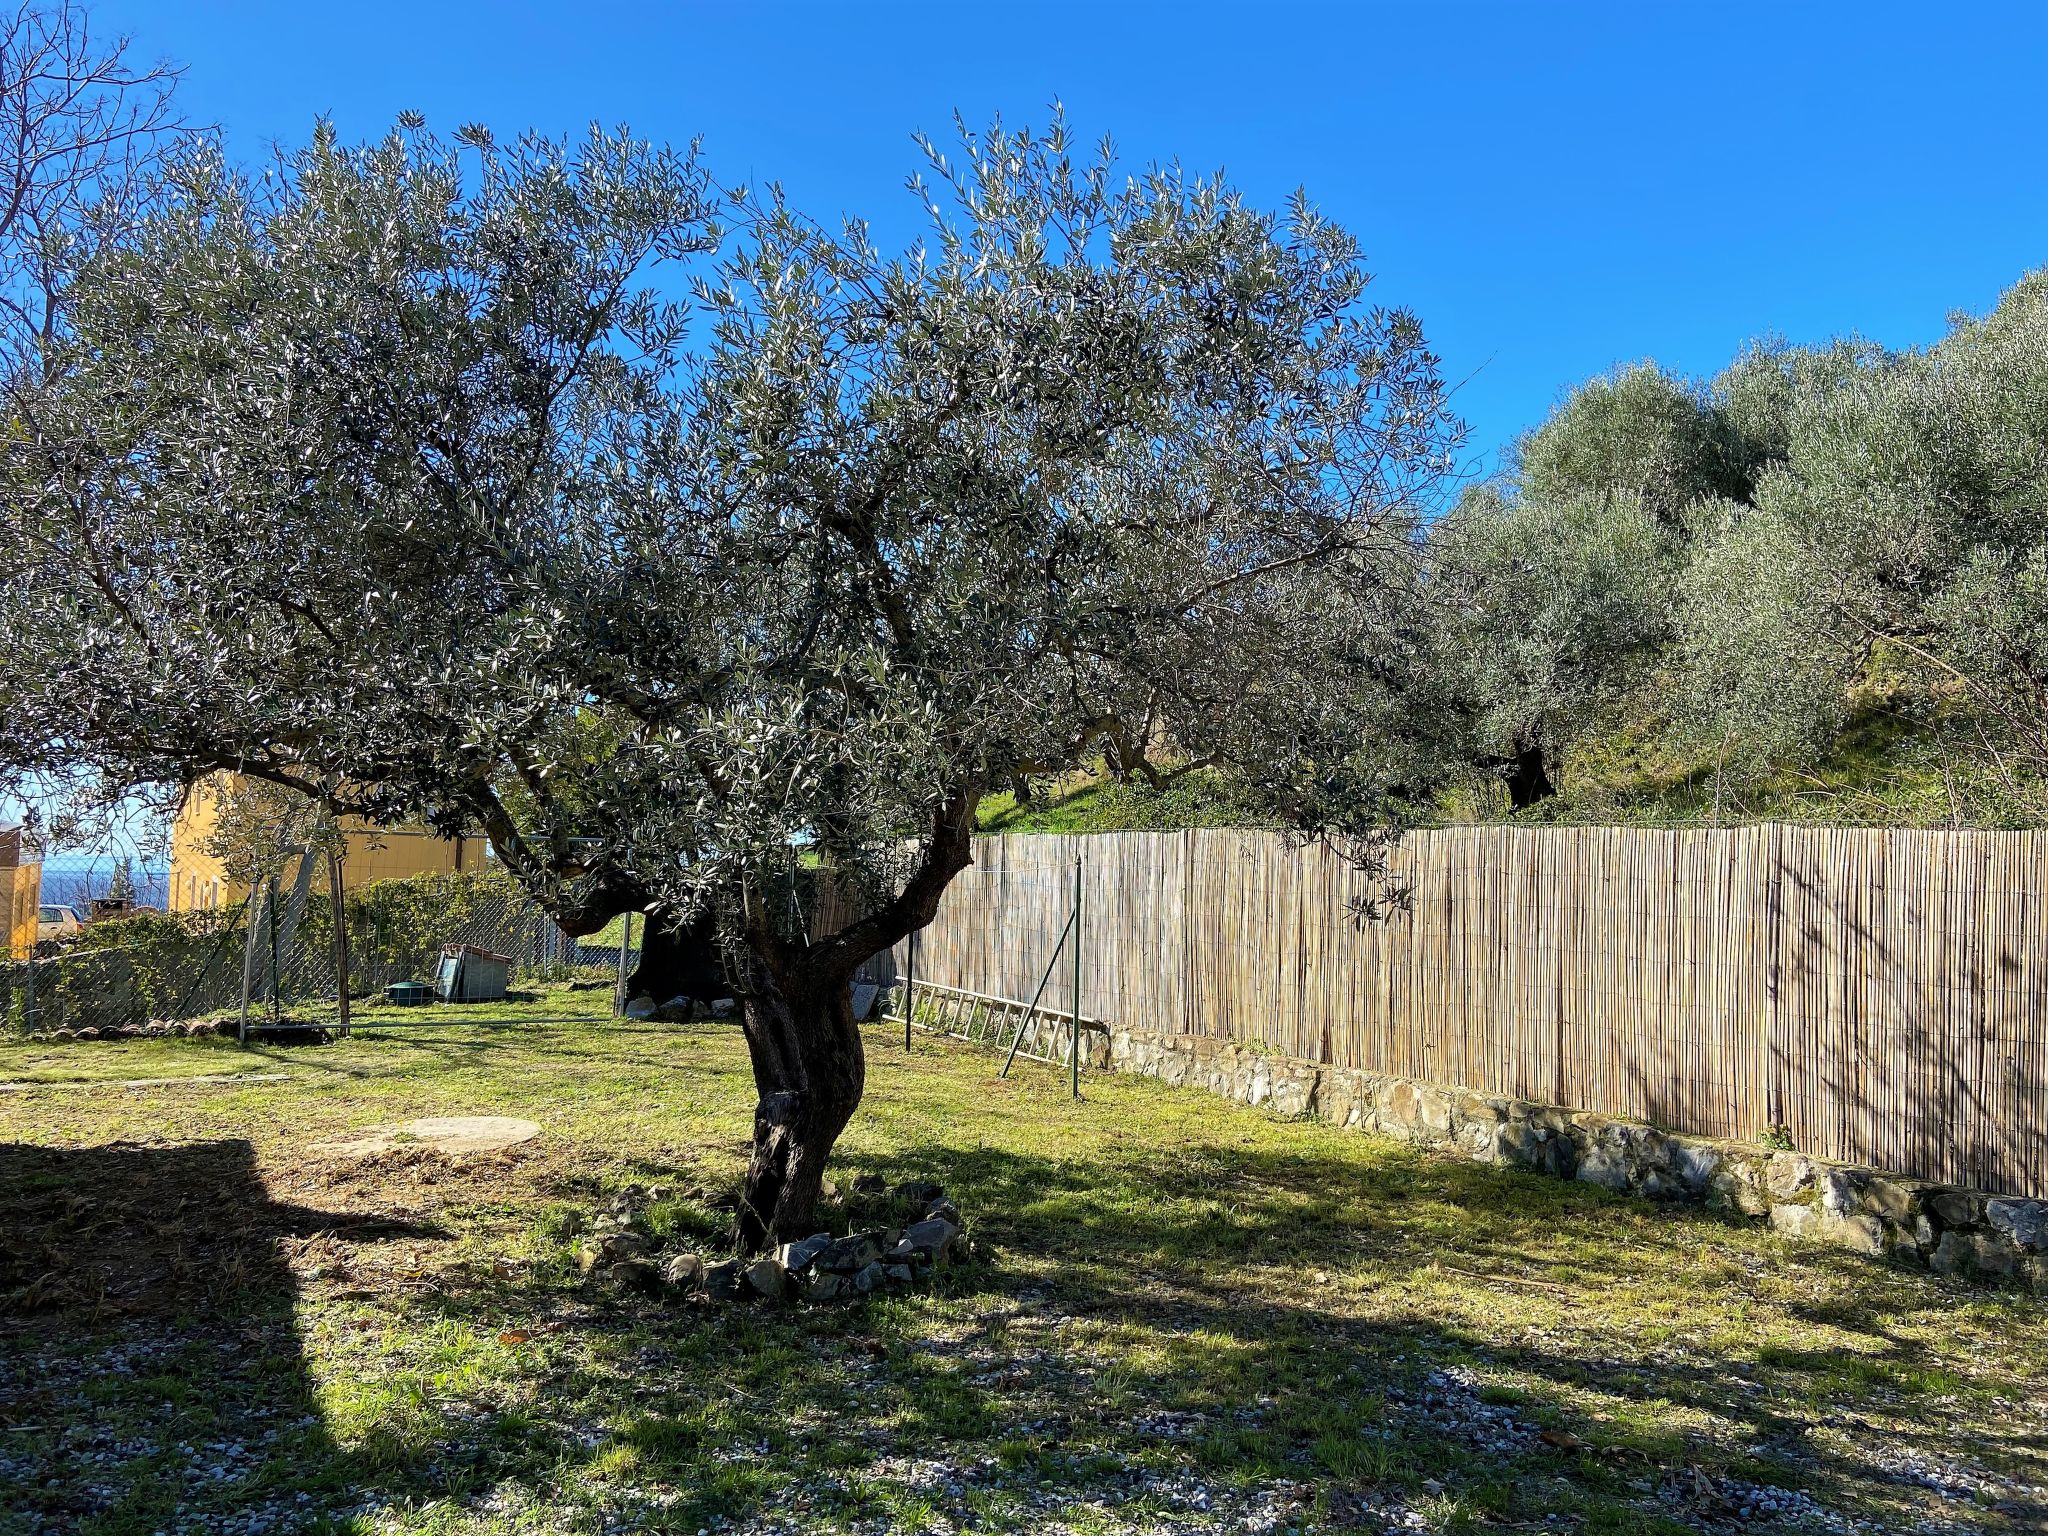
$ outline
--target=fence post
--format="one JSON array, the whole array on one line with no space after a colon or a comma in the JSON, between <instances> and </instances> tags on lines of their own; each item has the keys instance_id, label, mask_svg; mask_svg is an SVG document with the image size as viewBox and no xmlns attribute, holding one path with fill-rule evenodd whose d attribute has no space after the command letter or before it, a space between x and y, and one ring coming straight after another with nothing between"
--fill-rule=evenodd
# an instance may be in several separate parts
<instances>
[{"instance_id":1,"label":"fence post","mask_svg":"<svg viewBox=\"0 0 2048 1536\"><path fill-rule=\"evenodd\" d=\"M918 931L913 928L908 937L908 954L907 958L904 1003L904 1044L907 1055L912 1051L912 1026L914 1007L914 987Z\"/></svg>"},{"instance_id":2,"label":"fence post","mask_svg":"<svg viewBox=\"0 0 2048 1536\"><path fill-rule=\"evenodd\" d=\"M239 1001L237 1033L238 1043L246 1044L249 1009L257 960L266 884L261 879L252 882L248 896L247 929Z\"/></svg>"},{"instance_id":3,"label":"fence post","mask_svg":"<svg viewBox=\"0 0 2048 1536\"><path fill-rule=\"evenodd\" d=\"M616 970L614 1009L615 1017L623 1015L627 999L626 993L628 972L627 956L631 940L634 914L629 911L623 914ZM644 940L644 925L643 921L643 944Z\"/></svg>"},{"instance_id":4,"label":"fence post","mask_svg":"<svg viewBox=\"0 0 2048 1536\"><path fill-rule=\"evenodd\" d=\"M1070 1051L1071 1091L1073 1099L1079 1100L1082 964L1082 860L1077 856L1074 867L1073 957L1073 982Z\"/></svg>"},{"instance_id":5,"label":"fence post","mask_svg":"<svg viewBox=\"0 0 2048 1536\"><path fill-rule=\"evenodd\" d=\"M330 848L328 852L330 897L336 979L337 1020L340 1034L346 1039L350 1031L350 970L342 859L339 849Z\"/></svg>"}]
</instances>

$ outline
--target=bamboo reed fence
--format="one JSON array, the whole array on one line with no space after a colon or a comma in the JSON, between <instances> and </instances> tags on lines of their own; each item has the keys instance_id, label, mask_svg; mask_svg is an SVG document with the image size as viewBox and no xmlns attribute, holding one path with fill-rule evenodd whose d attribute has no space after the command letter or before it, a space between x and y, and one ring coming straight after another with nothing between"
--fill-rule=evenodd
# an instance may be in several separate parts
<instances>
[{"instance_id":1,"label":"bamboo reed fence","mask_svg":"<svg viewBox=\"0 0 2048 1536\"><path fill-rule=\"evenodd\" d=\"M1081 860L1084 897L1082 1011L1113 1026L1258 1043L1293 1056L1654 1122L1687 1133L1750 1139L1780 1132L1808 1153L2011 1194L2048 1195L2048 833L1762 827L1708 830L1467 828L1408 834L1375 879L1326 846L1271 833L1209 831L986 838L916 943L916 979L1008 999L1031 996L1072 905L1074 860ZM1072 1008L1072 970L1062 963L1043 998L1048 1013ZM1355 915L1361 902L1405 889L1407 906L1376 920ZM874 979L897 978L911 959L907 943L869 966Z\"/></svg>"}]
</instances>

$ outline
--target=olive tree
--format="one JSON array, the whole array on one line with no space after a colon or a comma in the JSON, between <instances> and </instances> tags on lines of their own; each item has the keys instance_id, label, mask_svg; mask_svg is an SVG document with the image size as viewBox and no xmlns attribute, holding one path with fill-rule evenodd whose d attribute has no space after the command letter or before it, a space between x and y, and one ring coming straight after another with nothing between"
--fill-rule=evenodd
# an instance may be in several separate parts
<instances>
[{"instance_id":1,"label":"olive tree","mask_svg":"<svg viewBox=\"0 0 2048 1536\"><path fill-rule=\"evenodd\" d=\"M1687 507L1704 497L1746 497L1753 451L1714 395L1651 364L1636 364L1587 381L1570 391L1542 425L1517 442L1512 458L1513 480L1520 498L1558 506L1579 498L1627 497L1669 527L1680 527Z\"/></svg>"},{"instance_id":2,"label":"olive tree","mask_svg":"<svg viewBox=\"0 0 2048 1536\"><path fill-rule=\"evenodd\" d=\"M1942 342L1923 352L1892 354L1850 344L1786 358L1775 379L1750 377L1743 398L1775 402L1757 415L1776 420L1781 449L1759 479L1750 505L1725 508L1706 524L1684 602L1684 674L1689 711L1704 728L1734 740L1755 767L1796 758L1824 741L1848 717L1853 695L1883 673L1894 701L1908 694L1928 725L1963 732L1971 750L2003 770L2048 775L2048 669L2041 665L2041 565L2048 541L2048 277L2037 273L2014 287L1988 317L1961 320Z\"/></svg>"},{"instance_id":3,"label":"olive tree","mask_svg":"<svg viewBox=\"0 0 2048 1536\"><path fill-rule=\"evenodd\" d=\"M1532 807L1556 792L1551 770L1571 742L1612 720L1657 662L1672 633L1672 602L1680 542L1638 493L1628 490L1510 499L1490 485L1472 489L1433 532L1439 582L1450 602L1452 641L1441 647L1445 665L1455 668L1471 735L1467 749L1479 762L1499 767L1515 810Z\"/></svg>"},{"instance_id":4,"label":"olive tree","mask_svg":"<svg viewBox=\"0 0 2048 1536\"><path fill-rule=\"evenodd\" d=\"M1500 775L1515 810L1531 808L1557 793L1552 771L1574 741L1610 723L1663 658L1673 632L1673 583L1688 551L1692 511L1705 499L1746 492L1754 454L1714 394L1649 364L1621 368L1571 389L1545 422L1516 443L1503 479L1472 486L1431 532L1432 559L1447 629L1441 663L1452 672L1467 761Z\"/></svg>"},{"instance_id":5,"label":"olive tree","mask_svg":"<svg viewBox=\"0 0 2048 1536\"><path fill-rule=\"evenodd\" d=\"M0 757L15 769L85 763L120 788L227 768L316 797L329 811L484 830L507 870L575 932L631 909L653 914L642 985L656 992L693 926L717 932L759 1090L739 1236L748 1245L809 1231L827 1154L860 1101L865 1067L848 985L860 964L931 919L949 881L971 862L978 800L1021 774L1073 768L1122 722L1146 717L1176 754L1224 764L1279 814L1315 826L1368 819L1400 765L1418 521L1453 446L1436 364L1411 314L1370 306L1354 241L1300 200L1277 216L1174 166L1124 176L1108 152L1078 153L1059 119L1042 135L1002 128L924 147L925 241L891 255L858 223L822 227L771 190L715 189L695 157L601 133L574 147L465 130L451 146L410 122L381 144L345 150L325 131L269 181L250 182L213 155L182 162L158 212L79 271L72 328L54 381L22 395L10 455L12 596Z\"/></svg>"}]
</instances>

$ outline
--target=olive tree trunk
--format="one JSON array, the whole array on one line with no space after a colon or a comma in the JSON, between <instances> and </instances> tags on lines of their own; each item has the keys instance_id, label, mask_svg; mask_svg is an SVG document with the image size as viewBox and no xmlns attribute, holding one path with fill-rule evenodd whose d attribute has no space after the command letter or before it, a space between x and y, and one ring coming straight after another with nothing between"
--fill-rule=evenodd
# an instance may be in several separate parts
<instances>
[{"instance_id":1,"label":"olive tree trunk","mask_svg":"<svg viewBox=\"0 0 2048 1536\"><path fill-rule=\"evenodd\" d=\"M753 1252L777 1241L793 1241L814 1233L827 1158L861 1101L866 1077L863 1045L846 984L807 976L789 982L769 981L741 1000L741 1015L757 1088L752 1152L739 1211L736 1237L742 1251Z\"/></svg>"},{"instance_id":2,"label":"olive tree trunk","mask_svg":"<svg viewBox=\"0 0 2048 1536\"><path fill-rule=\"evenodd\" d=\"M734 988L729 984L719 950L715 920L707 915L677 927L658 911L644 915L637 965L627 979L627 998L644 994L660 1006L681 995L699 1003L734 995Z\"/></svg>"}]
</instances>

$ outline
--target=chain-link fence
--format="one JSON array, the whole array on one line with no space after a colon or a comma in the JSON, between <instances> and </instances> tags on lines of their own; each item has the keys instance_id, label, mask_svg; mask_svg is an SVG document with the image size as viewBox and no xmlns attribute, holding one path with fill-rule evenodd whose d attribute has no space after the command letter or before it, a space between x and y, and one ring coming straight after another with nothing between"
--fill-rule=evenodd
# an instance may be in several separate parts
<instances>
[{"instance_id":1,"label":"chain-link fence","mask_svg":"<svg viewBox=\"0 0 2048 1536\"><path fill-rule=\"evenodd\" d=\"M331 900L287 882L261 889L249 901L211 911L172 914L144 912L91 924L77 934L36 944L33 957L0 964L0 1031L13 1035L129 1029L152 1022L198 1019L240 1009L246 977L253 1018L335 1001L340 964ZM433 982L443 947L459 943L506 957L515 985L616 977L624 925L585 943L561 930L537 904L501 875L426 875L374 883L345 895L347 990L352 999L378 999L394 981ZM636 944L623 955L628 971L638 961Z\"/></svg>"}]
</instances>

